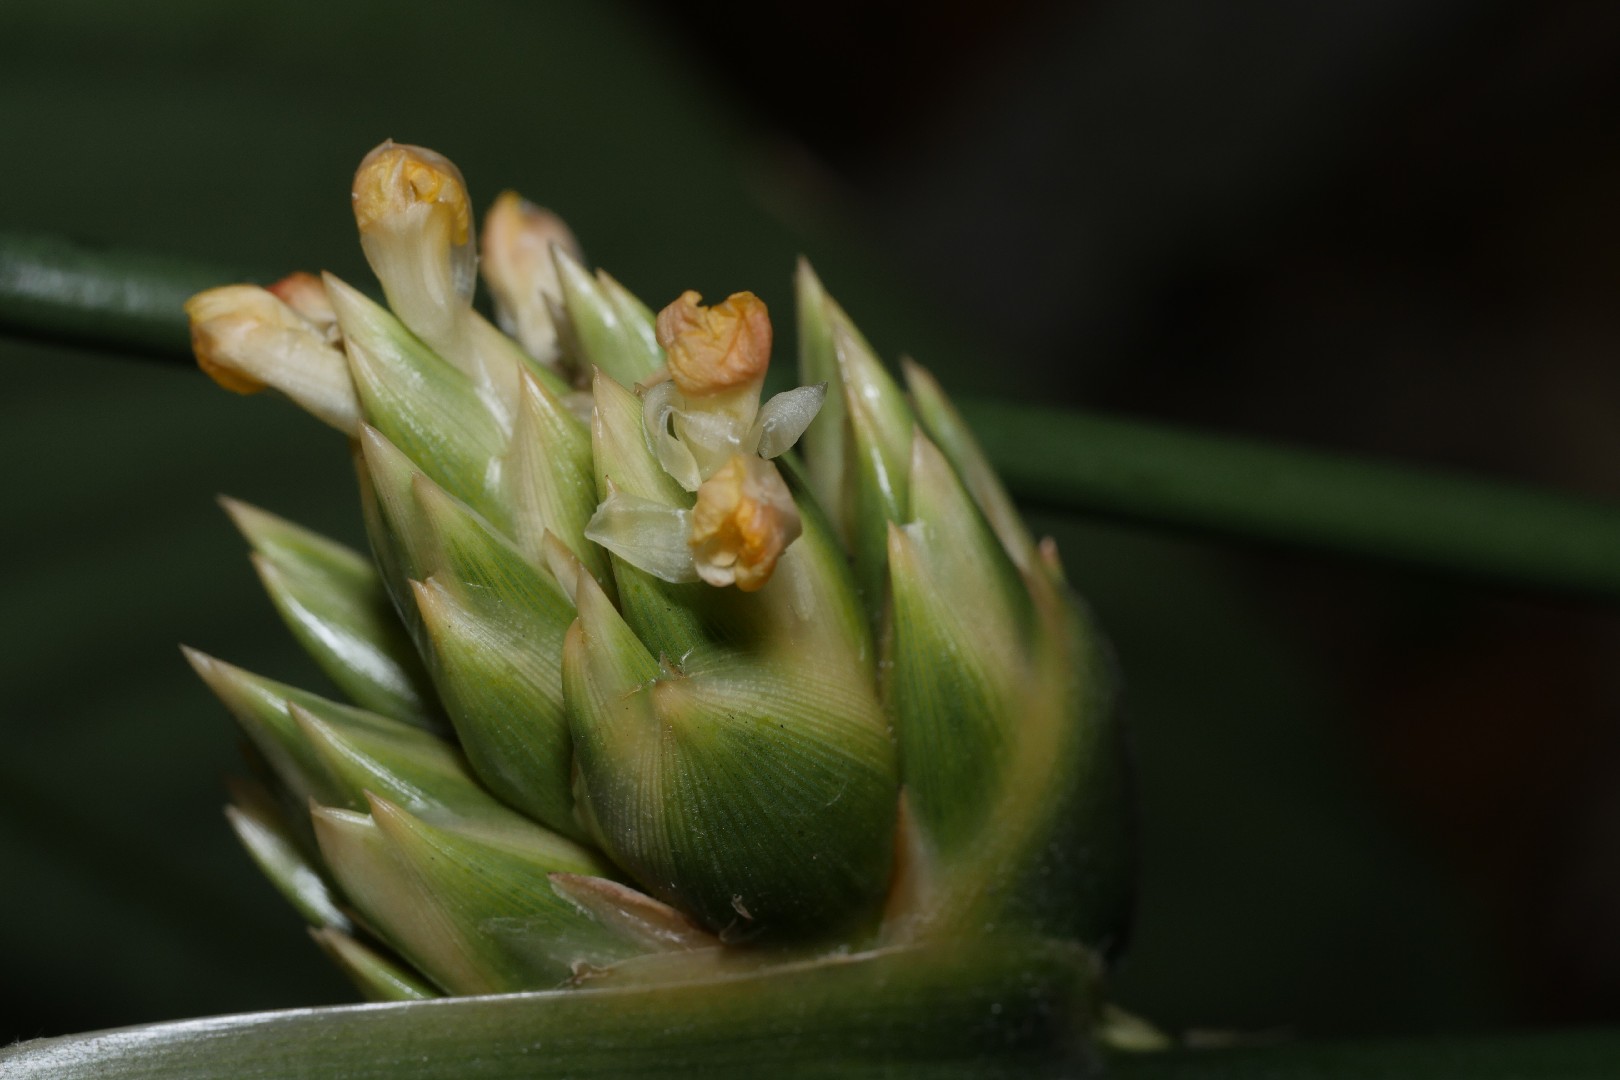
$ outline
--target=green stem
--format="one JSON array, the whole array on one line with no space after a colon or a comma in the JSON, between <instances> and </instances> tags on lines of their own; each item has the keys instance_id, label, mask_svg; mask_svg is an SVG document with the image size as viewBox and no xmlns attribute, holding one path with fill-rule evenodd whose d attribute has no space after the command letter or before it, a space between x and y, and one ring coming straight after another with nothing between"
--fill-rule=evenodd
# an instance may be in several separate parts
<instances>
[{"instance_id":1,"label":"green stem","mask_svg":"<svg viewBox=\"0 0 1620 1080\"><path fill-rule=\"evenodd\" d=\"M163 359L189 359L189 334L181 305L195 291L242 278L230 271L184 259L143 252L95 247L54 236L0 232L0 333Z\"/></svg>"},{"instance_id":2,"label":"green stem","mask_svg":"<svg viewBox=\"0 0 1620 1080\"><path fill-rule=\"evenodd\" d=\"M962 408L1014 495L1026 503L1112 519L1341 554L1544 589L1620 597L1620 506L1475 478L1186 431L1150 423L1075 411L970 401ZM57 238L0 233L0 333L173 359L190 359L182 302L192 291L241 278L213 267L140 252L94 249Z\"/></svg>"},{"instance_id":3,"label":"green stem","mask_svg":"<svg viewBox=\"0 0 1620 1080\"><path fill-rule=\"evenodd\" d=\"M1620 597L1620 506L1551 491L1446 472L1272 445L1091 413L970 401L960 407L1014 496L1029 504L1126 521L1353 556L1543 589Z\"/></svg>"}]
</instances>

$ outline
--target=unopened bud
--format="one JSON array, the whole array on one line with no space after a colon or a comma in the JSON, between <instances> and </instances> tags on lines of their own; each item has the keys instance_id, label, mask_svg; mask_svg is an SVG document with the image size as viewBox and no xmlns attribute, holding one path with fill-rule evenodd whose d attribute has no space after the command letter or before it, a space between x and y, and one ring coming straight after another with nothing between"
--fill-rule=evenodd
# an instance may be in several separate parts
<instances>
[{"instance_id":1,"label":"unopened bud","mask_svg":"<svg viewBox=\"0 0 1620 1080\"><path fill-rule=\"evenodd\" d=\"M451 229L451 243L464 246L471 237L471 210L464 182L457 167L445 157L425 148L393 143L390 139L377 147L363 159L354 178L352 196L357 223L363 235L378 228L395 227L402 217L422 212L443 213Z\"/></svg>"},{"instance_id":2,"label":"unopened bud","mask_svg":"<svg viewBox=\"0 0 1620 1080\"><path fill-rule=\"evenodd\" d=\"M389 142L385 142L366 156L356 173L351 194L363 249L388 298L389 304L401 321L435 348L444 351L449 343L459 341L461 321L470 305L475 283L476 259L470 203L460 172L452 162L432 150Z\"/></svg>"},{"instance_id":3,"label":"unopened bud","mask_svg":"<svg viewBox=\"0 0 1620 1080\"><path fill-rule=\"evenodd\" d=\"M359 407L344 353L328 342L325 333L265 288L237 284L209 290L193 296L185 305L191 324L193 349L200 368L222 387L246 395L272 386L334 428L353 434L358 421Z\"/></svg>"},{"instance_id":4,"label":"unopened bud","mask_svg":"<svg viewBox=\"0 0 1620 1080\"><path fill-rule=\"evenodd\" d=\"M719 586L734 584L742 591L754 591L766 585L782 552L801 534L801 520L788 488L773 463L751 455L737 454L699 488L697 502L691 513L691 545L698 575L709 584Z\"/></svg>"},{"instance_id":5,"label":"unopened bud","mask_svg":"<svg viewBox=\"0 0 1620 1080\"><path fill-rule=\"evenodd\" d=\"M484 219L481 270L494 298L500 327L515 337L530 355L548 364L560 357L557 332L550 313L551 304L561 304L562 292L551 248L554 243L578 259L579 245L560 217L508 190L499 196Z\"/></svg>"}]
</instances>

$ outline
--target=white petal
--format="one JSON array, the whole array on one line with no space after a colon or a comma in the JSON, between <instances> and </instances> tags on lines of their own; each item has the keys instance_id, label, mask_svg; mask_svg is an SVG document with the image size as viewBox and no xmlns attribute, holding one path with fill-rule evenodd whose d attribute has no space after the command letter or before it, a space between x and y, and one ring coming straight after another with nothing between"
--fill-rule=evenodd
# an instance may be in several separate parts
<instances>
[{"instance_id":1,"label":"white petal","mask_svg":"<svg viewBox=\"0 0 1620 1080\"><path fill-rule=\"evenodd\" d=\"M740 451L746 426L728 413L688 408L675 412L675 430L695 460L702 479L707 480L734 455Z\"/></svg>"},{"instance_id":2,"label":"white petal","mask_svg":"<svg viewBox=\"0 0 1620 1080\"><path fill-rule=\"evenodd\" d=\"M649 444L664 470L688 491L695 491L702 482L698 465L690 449L670 431L670 417L678 412L681 402L675 383L666 379L648 388L643 398L643 425Z\"/></svg>"},{"instance_id":3,"label":"white petal","mask_svg":"<svg viewBox=\"0 0 1620 1080\"><path fill-rule=\"evenodd\" d=\"M818 413L825 399L827 388L826 382L817 385L801 387L775 395L761 407L756 421L746 443L756 447L758 455L766 459L775 458L795 444Z\"/></svg>"},{"instance_id":4,"label":"white petal","mask_svg":"<svg viewBox=\"0 0 1620 1080\"><path fill-rule=\"evenodd\" d=\"M585 527L585 536L632 565L663 580L678 583L698 580L689 539L690 529L687 510L612 489Z\"/></svg>"}]
</instances>

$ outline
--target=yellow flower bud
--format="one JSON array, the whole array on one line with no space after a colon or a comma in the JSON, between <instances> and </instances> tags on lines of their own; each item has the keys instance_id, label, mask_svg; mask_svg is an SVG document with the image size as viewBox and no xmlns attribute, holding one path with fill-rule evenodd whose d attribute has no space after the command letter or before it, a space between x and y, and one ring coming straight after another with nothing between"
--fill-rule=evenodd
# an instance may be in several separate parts
<instances>
[{"instance_id":1,"label":"yellow flower bud","mask_svg":"<svg viewBox=\"0 0 1620 1080\"><path fill-rule=\"evenodd\" d=\"M791 495L775 465L754 455L737 454L700 486L690 518L690 540L698 576L713 586L734 585L748 593L764 586L770 578L782 551L801 534L801 520Z\"/></svg>"},{"instance_id":2,"label":"yellow flower bud","mask_svg":"<svg viewBox=\"0 0 1620 1080\"><path fill-rule=\"evenodd\" d=\"M279 321L276 306L268 303L254 303L256 290L253 286L228 286L198 294L187 301L186 308L190 321L192 346L199 368L219 386L234 393L245 395L254 394L266 389L267 383L246 373L240 359L245 349L259 350L255 341L263 332L267 321L261 317L265 312L271 315L270 325Z\"/></svg>"},{"instance_id":3,"label":"yellow flower bud","mask_svg":"<svg viewBox=\"0 0 1620 1080\"><path fill-rule=\"evenodd\" d=\"M475 372L479 365L469 337L477 258L470 203L465 185L455 165L434 151L385 141L366 156L353 178L352 199L362 247L396 317L436 352L465 371Z\"/></svg>"},{"instance_id":4,"label":"yellow flower bud","mask_svg":"<svg viewBox=\"0 0 1620 1080\"><path fill-rule=\"evenodd\" d=\"M736 293L712 308L700 305L701 294L689 289L657 315L656 328L658 343L665 349L671 376L683 396L700 398L753 387L756 394L768 366L772 341L772 329L765 304L751 292Z\"/></svg>"},{"instance_id":5,"label":"yellow flower bud","mask_svg":"<svg viewBox=\"0 0 1620 1080\"><path fill-rule=\"evenodd\" d=\"M326 332L269 290L257 286L239 285L209 289L190 298L185 306L191 324L192 344L199 367L223 388L246 395L272 386L330 425L352 434L358 422L359 408L344 352L329 341Z\"/></svg>"},{"instance_id":6,"label":"yellow flower bud","mask_svg":"<svg viewBox=\"0 0 1620 1080\"><path fill-rule=\"evenodd\" d=\"M386 141L369 153L358 168L353 182L352 195L357 223L363 235L420 205L445 208L452 226L450 241L457 246L467 244L471 233L471 209L465 185L455 164L432 150Z\"/></svg>"}]
</instances>

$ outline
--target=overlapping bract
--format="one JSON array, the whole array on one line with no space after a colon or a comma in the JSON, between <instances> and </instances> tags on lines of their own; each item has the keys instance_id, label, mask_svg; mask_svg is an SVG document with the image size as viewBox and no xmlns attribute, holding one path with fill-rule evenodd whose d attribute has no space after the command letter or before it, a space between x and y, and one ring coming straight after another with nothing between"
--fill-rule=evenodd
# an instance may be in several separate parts
<instances>
[{"instance_id":1,"label":"overlapping bract","mask_svg":"<svg viewBox=\"0 0 1620 1080\"><path fill-rule=\"evenodd\" d=\"M318 941L372 998L540 989L588 979L659 979L829 950L960 936L1038 935L1112 946L1122 924L1129 877L1123 784L1109 670L1093 629L1068 592L1053 550L1033 543L973 440L930 376L908 367L906 396L805 265L798 274L801 390L759 401L771 338L764 306L747 293L708 309L687 293L659 318L607 275L587 272L559 221L507 193L486 224L484 269L510 340L472 308L474 244L465 186L452 165L432 153L385 143L362 163L354 191L364 247L393 311L331 276L205 292L190 304L200 361L228 389L276 388L351 438L372 559L242 503L227 503L279 613L352 704L340 704L189 651L191 662L241 723L263 775L233 792L232 823L257 862L313 926Z\"/></svg>"}]
</instances>

